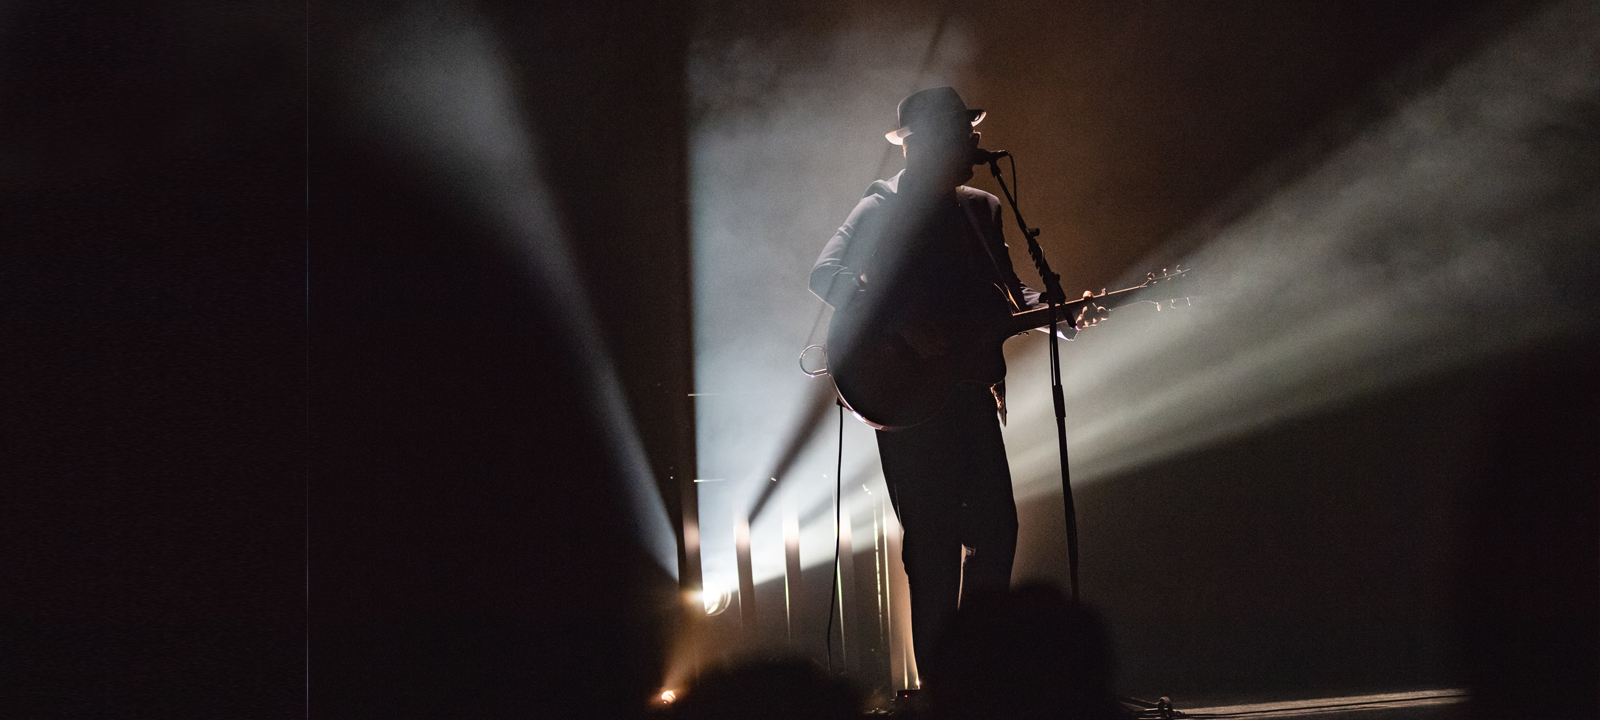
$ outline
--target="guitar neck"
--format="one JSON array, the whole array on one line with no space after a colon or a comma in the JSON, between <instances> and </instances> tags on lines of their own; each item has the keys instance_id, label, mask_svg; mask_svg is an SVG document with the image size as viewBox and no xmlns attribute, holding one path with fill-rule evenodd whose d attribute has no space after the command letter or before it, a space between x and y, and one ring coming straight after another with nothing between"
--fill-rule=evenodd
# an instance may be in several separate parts
<instances>
[{"instance_id":1,"label":"guitar neck","mask_svg":"<svg viewBox=\"0 0 1600 720\"><path fill-rule=\"evenodd\" d=\"M1091 304L1113 309L1136 302L1158 302L1187 296L1180 284L1187 270L1179 272L1142 285L1068 302L1058 306L1056 318L1058 323L1064 322L1070 324L1082 309ZM1050 322L1050 307L1042 307L1011 315L1008 334L1016 334L1048 326Z\"/></svg>"}]
</instances>

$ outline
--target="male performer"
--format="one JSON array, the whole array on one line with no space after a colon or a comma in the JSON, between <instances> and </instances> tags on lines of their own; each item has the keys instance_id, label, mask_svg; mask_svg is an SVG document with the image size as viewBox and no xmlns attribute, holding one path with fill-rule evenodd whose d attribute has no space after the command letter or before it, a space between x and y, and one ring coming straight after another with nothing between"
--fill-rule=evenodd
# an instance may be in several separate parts
<instances>
[{"instance_id":1,"label":"male performer","mask_svg":"<svg viewBox=\"0 0 1600 720\"><path fill-rule=\"evenodd\" d=\"M875 181L822 252L810 276L810 290L836 309L856 301L871 302L917 352L933 356L954 350L963 338L951 337L937 319L995 304L1010 312L1038 305L1038 293L1024 287L1014 272L1003 237L1003 214L996 196L961 184L971 179L979 135L971 129L986 116L983 110L968 108L954 89L943 87L914 92L898 105L899 129L887 134L889 142L903 145L906 169L887 181ZM877 431L881 461L893 504L904 530L902 554L910 584L914 646L919 665L926 669L939 635L957 609L959 596L1008 589L1017 537L1017 517L997 410L1003 414L1003 386L962 385L935 418L910 428Z\"/></svg>"}]
</instances>

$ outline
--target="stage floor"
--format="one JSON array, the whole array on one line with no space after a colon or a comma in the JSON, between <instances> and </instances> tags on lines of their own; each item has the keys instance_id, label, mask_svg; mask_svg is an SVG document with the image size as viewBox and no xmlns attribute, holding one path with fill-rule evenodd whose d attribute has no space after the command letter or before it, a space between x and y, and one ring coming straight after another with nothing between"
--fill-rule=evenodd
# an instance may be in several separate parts
<instances>
[{"instance_id":1,"label":"stage floor","mask_svg":"<svg viewBox=\"0 0 1600 720\"><path fill-rule=\"evenodd\" d=\"M1323 720L1440 720L1464 716L1467 693L1464 689L1442 689L1400 693L1324 698L1279 702L1194 708L1176 707L1181 717L1202 718L1315 718Z\"/></svg>"}]
</instances>

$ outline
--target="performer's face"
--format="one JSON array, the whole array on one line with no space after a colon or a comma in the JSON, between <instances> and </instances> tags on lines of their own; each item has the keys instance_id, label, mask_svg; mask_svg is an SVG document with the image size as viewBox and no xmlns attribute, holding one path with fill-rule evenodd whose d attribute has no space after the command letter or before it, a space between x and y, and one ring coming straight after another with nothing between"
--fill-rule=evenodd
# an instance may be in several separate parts
<instances>
[{"instance_id":1,"label":"performer's face","mask_svg":"<svg viewBox=\"0 0 1600 720\"><path fill-rule=\"evenodd\" d=\"M971 157L979 141L979 134L971 130L971 126L962 120L954 123L918 130L904 140L904 150L908 175L922 178L933 186L941 189L957 187L973 177Z\"/></svg>"}]
</instances>

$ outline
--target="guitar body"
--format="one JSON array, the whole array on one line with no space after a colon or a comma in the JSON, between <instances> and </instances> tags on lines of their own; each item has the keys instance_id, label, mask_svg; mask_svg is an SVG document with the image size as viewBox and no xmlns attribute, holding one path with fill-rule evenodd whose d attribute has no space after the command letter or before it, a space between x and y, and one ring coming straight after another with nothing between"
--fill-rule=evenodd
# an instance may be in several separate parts
<instances>
[{"instance_id":1,"label":"guitar body","mask_svg":"<svg viewBox=\"0 0 1600 720\"><path fill-rule=\"evenodd\" d=\"M994 331L1009 314L1002 311L941 318L920 318L947 341L943 352L921 352L907 339L903 323L870 316L859 308L867 303L856 302L838 311L830 325L828 341L828 370L845 405L867 424L879 429L894 430L918 425L934 417L946 404L957 385L967 383L987 388L1004 379L1003 336Z\"/></svg>"}]
</instances>

